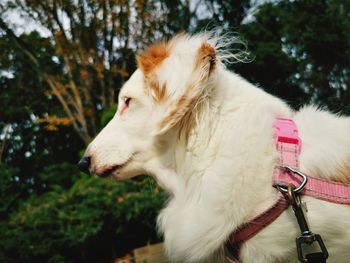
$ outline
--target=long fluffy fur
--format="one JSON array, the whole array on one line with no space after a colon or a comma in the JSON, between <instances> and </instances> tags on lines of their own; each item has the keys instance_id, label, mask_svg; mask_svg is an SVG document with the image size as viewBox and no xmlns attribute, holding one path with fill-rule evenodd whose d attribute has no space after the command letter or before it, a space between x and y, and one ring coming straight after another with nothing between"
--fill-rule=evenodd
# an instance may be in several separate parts
<instances>
[{"instance_id":1,"label":"long fluffy fur","mask_svg":"<svg viewBox=\"0 0 350 263\"><path fill-rule=\"evenodd\" d=\"M182 35L169 42L167 48L167 56L160 60L152 73L156 78L160 87L166 87L167 98L160 103L147 93L146 73L138 69L123 88L120 94L120 105L125 97L132 97L130 104L125 112L118 111L115 117L90 145L86 154L92 156L92 171L102 166L120 164L130 159L127 165L112 173L111 178L124 179L144 173L154 176L160 185L169 192L170 199L158 217L158 225L165 238L165 246L170 259L177 262L224 262L223 245L232 231L271 205L277 197L277 190L271 186L272 171L277 162L277 153L274 146L273 133L273 122L277 117L293 118L297 124L303 144L300 160L301 170L307 174L349 182L350 138L350 121L348 117L336 116L311 106L295 112L279 99L264 92L225 68L222 59L238 57L221 50L228 44L228 39L206 34L193 35ZM296 257L295 239L300 232L292 211L288 209L274 222L255 236L242 245L241 262L297 262ZM308 208L307 216L313 231L321 234L330 254L329 262L346 262L350 256L348 245L350 241L350 206L335 204L303 196ZM204 42L210 45L216 50L215 68L203 64L203 72L194 71L199 51ZM165 124L160 132L155 131L173 110L172 106L181 107L190 100L194 102L181 111L182 116L174 123ZM184 129L189 131L180 136ZM200 63L208 63L209 58Z\"/></svg>"}]
</instances>

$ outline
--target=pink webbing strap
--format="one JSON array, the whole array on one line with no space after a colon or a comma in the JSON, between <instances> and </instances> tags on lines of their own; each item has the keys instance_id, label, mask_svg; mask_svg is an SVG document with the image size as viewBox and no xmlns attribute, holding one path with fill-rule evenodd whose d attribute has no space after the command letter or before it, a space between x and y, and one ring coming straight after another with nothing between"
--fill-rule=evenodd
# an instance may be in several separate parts
<instances>
[{"instance_id":1,"label":"pink webbing strap","mask_svg":"<svg viewBox=\"0 0 350 263\"><path fill-rule=\"evenodd\" d=\"M281 194L279 194L277 201L270 207L258 216L256 217L247 224L241 226L235 234L230 236L230 242L237 244L237 243L241 243L246 240L253 236L261 230L267 225L271 222L278 218L278 217L284 210L288 208L289 204L288 200Z\"/></svg>"},{"instance_id":2,"label":"pink webbing strap","mask_svg":"<svg viewBox=\"0 0 350 263\"><path fill-rule=\"evenodd\" d=\"M275 141L276 149L279 153L279 166L289 166L295 169L299 169L299 163L298 159L301 149L301 140L298 135L298 131L296 125L293 120L287 119L277 118L274 124L275 130Z\"/></svg>"},{"instance_id":3,"label":"pink webbing strap","mask_svg":"<svg viewBox=\"0 0 350 263\"><path fill-rule=\"evenodd\" d=\"M321 178L315 178L307 175L308 181L301 193L302 194L314 197L322 200L340 204L345 204L350 205L350 185L326 180ZM280 171L274 173L273 184L275 186L287 186L291 183L297 186L301 184L302 178L292 173L283 171L279 169Z\"/></svg>"},{"instance_id":4,"label":"pink webbing strap","mask_svg":"<svg viewBox=\"0 0 350 263\"><path fill-rule=\"evenodd\" d=\"M270 207L262 213L247 223L242 225L234 232L229 236L227 243L227 247L235 259L227 257L228 261L232 263L237 263L239 256L239 248L241 244L249 239L255 235L271 223L276 219L288 208L289 204L288 200L280 193L279 193L277 201Z\"/></svg>"},{"instance_id":5,"label":"pink webbing strap","mask_svg":"<svg viewBox=\"0 0 350 263\"><path fill-rule=\"evenodd\" d=\"M280 166L284 166L287 165L297 169L299 168L298 158L301 148L301 141L299 137L297 128L294 122L288 119L277 119L275 123L276 133L275 132L276 147L280 154ZM327 201L342 204L350 204L350 184L345 184L314 177L307 175L308 181L301 193L310 196ZM276 167L273 175L273 186L284 186L286 187L290 184L294 184L296 187L300 185L303 180L301 177L293 173L279 167Z\"/></svg>"}]
</instances>

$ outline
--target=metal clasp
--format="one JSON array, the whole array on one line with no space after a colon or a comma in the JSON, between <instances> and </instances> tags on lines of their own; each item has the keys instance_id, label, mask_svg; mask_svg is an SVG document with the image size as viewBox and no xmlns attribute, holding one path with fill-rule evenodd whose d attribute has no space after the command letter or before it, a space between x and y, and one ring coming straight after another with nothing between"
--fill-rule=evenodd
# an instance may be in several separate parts
<instances>
[{"instance_id":1,"label":"metal clasp","mask_svg":"<svg viewBox=\"0 0 350 263\"><path fill-rule=\"evenodd\" d=\"M329 256L328 252L324 243L320 235L318 234L312 234L308 236L306 236L302 235L297 238L296 241L298 257L299 261L302 262L307 263L309 259L307 259L310 254L309 255L305 255L303 251L302 244L306 244L310 246L315 242L317 243L320 250L320 252L312 253L315 256L313 257L318 259L321 261L315 261L318 262L326 262L326 260Z\"/></svg>"},{"instance_id":2,"label":"metal clasp","mask_svg":"<svg viewBox=\"0 0 350 263\"><path fill-rule=\"evenodd\" d=\"M306 263L308 262L308 257L313 257L315 260L316 258L320 261L312 261L315 262L325 262L329 255L325 245L320 235L318 234L314 234L310 229L303 211L301 203L300 196L295 193L296 188L293 184L289 184L287 190L287 196L291 204L299 226L301 231L301 235L296 239L296 244L298 256L299 261ZM309 253L305 255L302 244L305 244L311 246L315 242L317 243L320 250L319 252Z\"/></svg>"},{"instance_id":3,"label":"metal clasp","mask_svg":"<svg viewBox=\"0 0 350 263\"><path fill-rule=\"evenodd\" d=\"M302 191L306 184L308 180L307 176L298 170L286 165L287 166L281 166L281 168L288 171L300 176L303 180L301 184L293 190L294 193L298 193ZM277 186L278 190L284 193L288 193L288 187L284 186Z\"/></svg>"}]
</instances>

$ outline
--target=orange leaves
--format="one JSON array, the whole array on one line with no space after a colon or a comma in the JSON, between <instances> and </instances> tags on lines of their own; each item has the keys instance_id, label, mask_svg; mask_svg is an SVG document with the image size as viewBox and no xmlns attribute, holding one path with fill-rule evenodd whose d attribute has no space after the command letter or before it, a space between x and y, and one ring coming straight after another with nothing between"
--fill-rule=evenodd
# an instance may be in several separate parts
<instances>
[{"instance_id":1,"label":"orange leaves","mask_svg":"<svg viewBox=\"0 0 350 263\"><path fill-rule=\"evenodd\" d=\"M94 67L95 71L96 69L97 74L97 78L101 79L105 78L104 77L105 66L101 63L99 64L95 64Z\"/></svg>"},{"instance_id":2,"label":"orange leaves","mask_svg":"<svg viewBox=\"0 0 350 263\"><path fill-rule=\"evenodd\" d=\"M87 80L89 77L89 72L85 69L81 69L80 72L80 77L85 80Z\"/></svg>"},{"instance_id":3,"label":"orange leaves","mask_svg":"<svg viewBox=\"0 0 350 263\"><path fill-rule=\"evenodd\" d=\"M131 259L133 258L128 254L120 258L116 258L113 262L114 263L128 263L135 262Z\"/></svg>"},{"instance_id":4,"label":"orange leaves","mask_svg":"<svg viewBox=\"0 0 350 263\"><path fill-rule=\"evenodd\" d=\"M70 87L70 85L69 84L65 84L55 81L54 84L55 82L55 87L53 89L45 91L45 95L48 96L52 96L52 95L56 96L58 94L65 94Z\"/></svg>"},{"instance_id":5,"label":"orange leaves","mask_svg":"<svg viewBox=\"0 0 350 263\"><path fill-rule=\"evenodd\" d=\"M91 109L87 108L84 112L84 115L87 117L92 118L94 115L94 111L90 108Z\"/></svg>"},{"instance_id":6,"label":"orange leaves","mask_svg":"<svg viewBox=\"0 0 350 263\"><path fill-rule=\"evenodd\" d=\"M141 7L143 7L145 3L145 0L136 0L135 2L136 6Z\"/></svg>"},{"instance_id":7,"label":"orange leaves","mask_svg":"<svg viewBox=\"0 0 350 263\"><path fill-rule=\"evenodd\" d=\"M37 122L40 123L44 123L45 125L45 129L49 131L56 131L58 130L58 126L66 126L71 125L72 121L71 118L67 117L59 117L54 115L52 116L46 116L38 119Z\"/></svg>"},{"instance_id":8,"label":"orange leaves","mask_svg":"<svg viewBox=\"0 0 350 263\"><path fill-rule=\"evenodd\" d=\"M125 69L119 68L120 69L116 68L111 70L113 71L112 72L120 75L120 76L125 78L129 76L129 74Z\"/></svg>"},{"instance_id":9,"label":"orange leaves","mask_svg":"<svg viewBox=\"0 0 350 263\"><path fill-rule=\"evenodd\" d=\"M125 198L121 196L118 196L117 198L117 202L120 203L124 202Z\"/></svg>"}]
</instances>

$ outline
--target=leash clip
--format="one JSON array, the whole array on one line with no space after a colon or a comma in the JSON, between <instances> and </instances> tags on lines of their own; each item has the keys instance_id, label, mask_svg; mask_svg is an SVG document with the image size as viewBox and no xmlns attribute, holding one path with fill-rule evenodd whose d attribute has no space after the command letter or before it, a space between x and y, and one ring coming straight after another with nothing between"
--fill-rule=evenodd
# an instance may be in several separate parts
<instances>
[{"instance_id":1,"label":"leash clip","mask_svg":"<svg viewBox=\"0 0 350 263\"><path fill-rule=\"evenodd\" d=\"M303 173L298 170L291 167L287 165L283 166L281 166L279 167L289 172L291 172L299 176L303 179L302 183L297 187L294 189L293 190L294 193L298 193L302 191L306 184L308 180L307 176ZM279 191L284 193L288 193L288 188L289 187L285 186L278 185L277 187Z\"/></svg>"},{"instance_id":2,"label":"leash clip","mask_svg":"<svg viewBox=\"0 0 350 263\"><path fill-rule=\"evenodd\" d=\"M303 234L296 239L296 244L297 248L298 258L300 262L310 263L315 262L325 262L329 255L325 245L320 235L318 234L314 234L310 232L312 234L306 235ZM321 251L304 255L302 245L305 244L309 246L310 246L315 242L316 242Z\"/></svg>"},{"instance_id":3,"label":"leash clip","mask_svg":"<svg viewBox=\"0 0 350 263\"><path fill-rule=\"evenodd\" d=\"M289 201L292 206L294 213L301 231L301 235L296 239L296 244L299 262L310 263L316 262L321 263L325 262L328 257L328 252L326 248L320 235L319 234L315 234L310 230L303 211L300 196L295 192L296 188L293 184L289 184L287 190L287 196ZM312 245L316 242L320 250L319 252L309 253L305 255L303 251L303 244L308 245L310 249L311 247L314 249L316 248Z\"/></svg>"}]
</instances>

